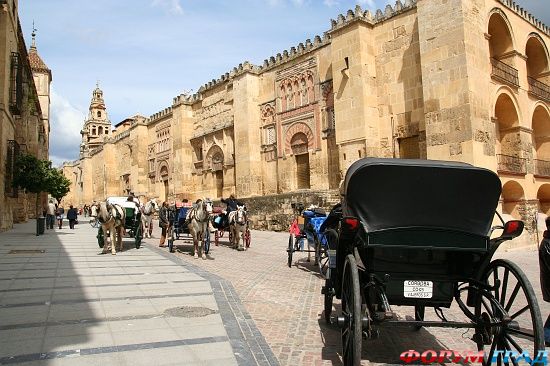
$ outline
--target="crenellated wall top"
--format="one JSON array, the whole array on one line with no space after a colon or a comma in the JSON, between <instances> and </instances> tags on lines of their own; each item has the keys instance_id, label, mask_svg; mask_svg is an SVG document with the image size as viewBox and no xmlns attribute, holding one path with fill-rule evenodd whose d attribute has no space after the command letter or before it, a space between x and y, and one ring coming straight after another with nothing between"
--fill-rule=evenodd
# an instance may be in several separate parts
<instances>
[{"instance_id":1,"label":"crenellated wall top","mask_svg":"<svg viewBox=\"0 0 550 366\"><path fill-rule=\"evenodd\" d=\"M543 22L539 20L527 11L511 0L498 0L501 4L513 11L545 34L550 36L550 27L546 26Z\"/></svg>"},{"instance_id":2,"label":"crenellated wall top","mask_svg":"<svg viewBox=\"0 0 550 366\"><path fill-rule=\"evenodd\" d=\"M155 122L159 120L160 119L165 118L171 115L173 111L172 107L168 107L152 115L148 118L145 120L145 124L147 124Z\"/></svg>"},{"instance_id":3,"label":"crenellated wall top","mask_svg":"<svg viewBox=\"0 0 550 366\"><path fill-rule=\"evenodd\" d=\"M376 25L378 23L386 21L393 17L416 7L417 0L404 0L404 2L397 0L393 7L388 4L383 11L379 8L373 16L370 10L363 10L360 5L356 5L355 10L348 10L346 14L347 15L339 14L336 20L331 19L331 29L327 32L330 34L353 23L360 22L364 22L372 26Z\"/></svg>"}]
</instances>

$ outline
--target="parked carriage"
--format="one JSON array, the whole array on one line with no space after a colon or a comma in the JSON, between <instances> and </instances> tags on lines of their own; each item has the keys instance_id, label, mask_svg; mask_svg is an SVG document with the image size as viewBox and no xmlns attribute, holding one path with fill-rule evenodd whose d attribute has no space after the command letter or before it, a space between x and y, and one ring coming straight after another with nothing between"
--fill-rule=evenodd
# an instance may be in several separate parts
<instances>
[{"instance_id":1,"label":"parked carriage","mask_svg":"<svg viewBox=\"0 0 550 366\"><path fill-rule=\"evenodd\" d=\"M143 229L141 219L141 213L134 202L128 201L126 197L107 197L107 203L112 204L116 204L124 208L125 214L125 220L124 225L127 236L134 239L134 244L136 249L140 248L141 243L143 236ZM105 239L105 233L103 233L102 225L99 225L97 238L100 249L104 247Z\"/></svg>"},{"instance_id":2,"label":"parked carriage","mask_svg":"<svg viewBox=\"0 0 550 366\"><path fill-rule=\"evenodd\" d=\"M184 239L192 241L193 240L186 222L186 218L188 211L192 208L192 204L176 203L175 205L170 207L168 213L170 225L167 229L167 233L168 247L170 252L174 252L174 242L177 240L182 240ZM203 241L203 246L205 254L209 254L210 240L210 233L208 229L205 233Z\"/></svg>"},{"instance_id":3,"label":"parked carriage","mask_svg":"<svg viewBox=\"0 0 550 366\"><path fill-rule=\"evenodd\" d=\"M429 326L438 327L470 328L474 330L472 338L479 350L485 351L484 364L489 365L495 356L497 364L517 363L512 353L509 359L503 359L504 351L527 352L534 358L544 347L542 319L533 288L517 264L502 259L492 260L493 255L501 243L519 236L523 230L524 222L513 220L491 228L501 191L501 184L497 175L491 171L466 164L434 161L383 159L363 159L354 163L347 172L343 187L342 216L337 227L328 230L329 246L336 248L336 262L330 273L331 280L323 290L331 308L333 295L341 299L342 311L336 320L342 331L343 360L345 365L360 365L362 337L372 338L376 336L380 327L396 325L409 325L416 329ZM453 298L470 321L450 321L445 318L441 309L450 307ZM393 305L414 307L415 320L398 320L392 309ZM441 321L425 321L425 308L433 308ZM491 238L494 229L503 231L500 236Z\"/></svg>"},{"instance_id":4,"label":"parked carriage","mask_svg":"<svg viewBox=\"0 0 550 366\"><path fill-rule=\"evenodd\" d=\"M215 245L219 247L219 240L224 237L225 233L227 233L229 242L233 243L232 231L230 230L229 221L221 207L215 207L212 214L211 221L212 226L216 229L214 233ZM251 241L251 234L248 223L247 221L246 227L242 235L242 239L247 249L250 247Z\"/></svg>"},{"instance_id":5,"label":"parked carriage","mask_svg":"<svg viewBox=\"0 0 550 366\"><path fill-rule=\"evenodd\" d=\"M324 210L316 207L312 207L306 210L302 203L292 203L291 205L295 213L295 216L289 228L289 237L287 251L288 259L287 263L290 268L292 265L293 254L296 252L304 252L308 253L308 261L310 261L310 254L314 252L314 264L319 267L319 271L323 276L327 276L328 264L328 244L325 234L320 232L320 228L327 216ZM307 242L308 249L304 249Z\"/></svg>"}]
</instances>

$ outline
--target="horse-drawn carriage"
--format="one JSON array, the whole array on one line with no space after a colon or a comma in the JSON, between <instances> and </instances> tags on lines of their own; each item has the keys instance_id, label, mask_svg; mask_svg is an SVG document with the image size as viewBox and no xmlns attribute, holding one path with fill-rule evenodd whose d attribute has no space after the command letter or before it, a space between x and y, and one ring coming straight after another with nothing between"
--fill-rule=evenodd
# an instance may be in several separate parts
<instances>
[{"instance_id":1,"label":"horse-drawn carriage","mask_svg":"<svg viewBox=\"0 0 550 366\"><path fill-rule=\"evenodd\" d=\"M307 261L310 262L311 253L314 253L314 264L319 267L319 272L325 277L328 269L328 244L326 236L320 229L327 217L326 212L318 207L309 207L307 210L302 203L292 203L291 206L295 212L295 216L289 228L289 238L287 251L288 259L287 263L290 268L292 266L293 254L296 252L304 252L308 253ZM307 242L308 249L304 249L304 242Z\"/></svg>"},{"instance_id":2,"label":"horse-drawn carriage","mask_svg":"<svg viewBox=\"0 0 550 366\"><path fill-rule=\"evenodd\" d=\"M135 202L127 200L127 197L109 197L106 201L106 211L104 214L105 216L102 220L100 212L98 215L98 222L100 223L97 236L98 243L101 249L103 248L105 243L105 236L106 234L103 229L103 224L111 220L113 221L112 230L115 230L115 227L123 226L128 236L134 239L134 244L136 249L140 248L141 243L143 236L143 230L141 218L141 213L138 206ZM122 225L115 225L116 220L123 221ZM116 207L122 208L123 212L118 212ZM115 235L121 235L122 231ZM120 236L117 240L123 240ZM115 243L110 243L114 247ZM111 238L115 237L114 233Z\"/></svg>"},{"instance_id":3,"label":"horse-drawn carriage","mask_svg":"<svg viewBox=\"0 0 550 366\"><path fill-rule=\"evenodd\" d=\"M169 208L168 217L170 224L167 229L167 233L168 247L170 252L174 252L174 240L188 239L192 241L193 239L188 227L189 223L186 219L189 211L192 207L192 205L185 203L177 203ZM205 254L209 254L210 242L210 234L209 230L205 230L203 237L203 249Z\"/></svg>"},{"instance_id":4,"label":"horse-drawn carriage","mask_svg":"<svg viewBox=\"0 0 550 366\"><path fill-rule=\"evenodd\" d=\"M336 248L336 257L323 292L325 296L325 311L331 312L333 295L341 300L342 313L335 320L342 329L342 352L344 365L360 365L362 337L376 337L381 326L406 325L416 328L429 327L473 328L472 339L480 351L485 351L483 364L517 364L517 355L527 351L534 358L544 347L542 320L533 288L519 267L510 261L501 259L492 260L493 255L501 243L519 236L523 229L523 222L514 220L497 227L492 226L501 191L500 179L493 172L466 164L434 161L382 159L361 159L348 169L342 189L342 216L337 225L325 231L331 248ZM440 308L449 308L454 299L469 321L448 321ZM399 320L392 309L393 305L414 307L414 320ZM425 308L433 308L440 321L425 321ZM503 230L500 236L491 238L493 230Z\"/></svg>"},{"instance_id":5,"label":"horse-drawn carriage","mask_svg":"<svg viewBox=\"0 0 550 366\"><path fill-rule=\"evenodd\" d=\"M218 246L220 238L223 238L227 231L229 243L236 248L240 247L241 238L244 244L244 248L248 249L250 247L251 239L251 235L248 218L245 206L238 206L237 211L233 211L227 214L220 207L214 208L211 220L212 226L216 229L214 235L215 245Z\"/></svg>"}]
</instances>

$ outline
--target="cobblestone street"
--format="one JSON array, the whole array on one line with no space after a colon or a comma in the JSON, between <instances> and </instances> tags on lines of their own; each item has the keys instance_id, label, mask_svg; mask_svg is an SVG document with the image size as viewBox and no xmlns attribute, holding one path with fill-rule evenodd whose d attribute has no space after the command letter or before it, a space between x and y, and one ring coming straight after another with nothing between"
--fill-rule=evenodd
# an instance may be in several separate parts
<instances>
[{"instance_id":1,"label":"cobblestone street","mask_svg":"<svg viewBox=\"0 0 550 366\"><path fill-rule=\"evenodd\" d=\"M306 253L295 253L293 268L288 268L286 250L288 235L284 233L252 231L251 247L248 251L239 252L229 248L227 237L222 238L220 247L212 246L207 260L194 259L191 255L192 245L188 239L175 241L178 249L176 255L185 261L194 264L231 282L245 307L282 365L340 365L340 330L334 326L326 326L323 317L323 297L320 292L324 281L317 273L312 262L308 263ZM382 329L379 339L363 341L363 365L402 363L398 356L408 349L423 350L435 349L475 350L475 343L471 341L472 331L440 328L422 329L418 331L405 327L401 328ZM539 280L537 253L535 248L497 252L497 256L513 260L526 272L536 292L544 319L550 311L550 306L542 301ZM452 308L443 310L448 320L463 320L467 319L453 302ZM412 308L402 307L397 310L401 318L414 316ZM438 320L432 309L426 311L426 320ZM338 310L339 301L335 299L335 305Z\"/></svg>"}]
</instances>

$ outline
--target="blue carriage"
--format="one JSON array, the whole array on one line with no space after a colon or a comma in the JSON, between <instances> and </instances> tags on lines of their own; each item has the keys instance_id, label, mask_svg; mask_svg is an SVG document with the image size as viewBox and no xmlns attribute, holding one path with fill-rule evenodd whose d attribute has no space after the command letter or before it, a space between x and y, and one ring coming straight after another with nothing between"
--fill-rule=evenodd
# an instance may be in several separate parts
<instances>
[{"instance_id":1,"label":"blue carriage","mask_svg":"<svg viewBox=\"0 0 550 366\"><path fill-rule=\"evenodd\" d=\"M174 241L187 239L192 241L192 237L189 231L188 224L186 220L187 215L192 206L193 205L182 203L177 203L170 207L168 212L169 226L167 230L168 247L170 252L174 252ZM206 255L209 253L210 239L210 234L209 230L206 230L203 240L203 247Z\"/></svg>"}]
</instances>

